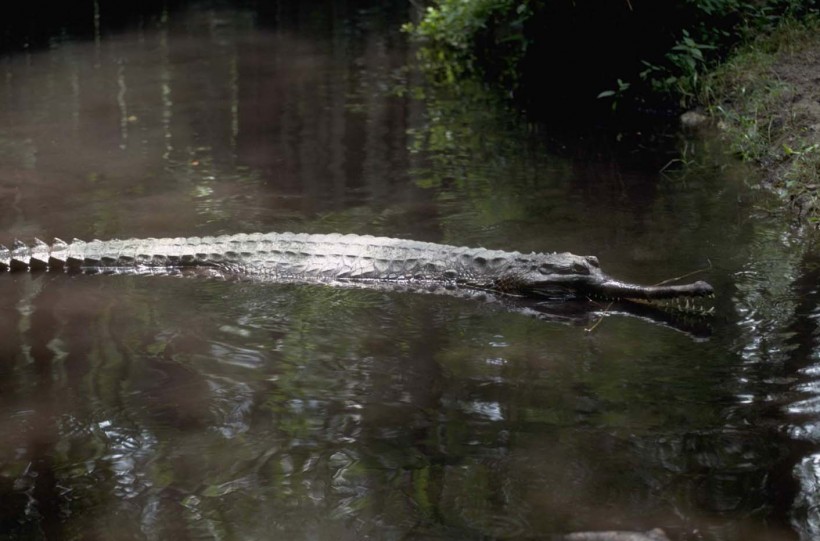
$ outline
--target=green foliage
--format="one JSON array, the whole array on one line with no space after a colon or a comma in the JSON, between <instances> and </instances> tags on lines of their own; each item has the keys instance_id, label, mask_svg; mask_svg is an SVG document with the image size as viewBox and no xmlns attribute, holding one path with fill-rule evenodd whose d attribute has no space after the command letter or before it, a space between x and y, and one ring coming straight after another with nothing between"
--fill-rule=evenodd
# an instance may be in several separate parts
<instances>
[{"instance_id":1,"label":"green foliage","mask_svg":"<svg viewBox=\"0 0 820 541\"><path fill-rule=\"evenodd\" d=\"M558 50L552 45L556 32L568 32L562 39L574 39L573 30L562 29L559 17L572 18L578 29L607 28L605 17L620 17L617 23L629 23L633 32L652 35L634 51L617 41L617 33L601 38L593 31L576 39L602 39L597 45L603 53L618 50L620 54L601 55L601 66L592 65L597 59L579 56L580 61L564 63L590 72L610 70L605 77L618 83L612 88L579 88L577 94L612 100L611 108L616 111L619 103L638 97L645 101L648 92L660 100L685 106L695 101L701 85L702 74L724 58L739 43L747 43L759 35L771 33L784 20L797 19L818 13L817 0L676 0L660 6L597 3L593 0L433 0L418 25L406 24L404 29L423 43L419 55L422 66L436 81L457 86L466 75L480 75L508 93L516 90L527 79L525 70L544 70L543 66L555 65L553 56L574 56L577 50L571 41L566 42L566 49ZM554 72L557 85L572 85L571 73ZM526 53L538 50L536 57ZM544 25L554 25L546 32Z\"/></svg>"},{"instance_id":2,"label":"green foliage","mask_svg":"<svg viewBox=\"0 0 820 541\"><path fill-rule=\"evenodd\" d=\"M642 59L643 69L638 76L655 92L673 95L679 99L681 106L685 106L695 101L701 88L700 75L717 62L723 59L730 49L738 43L746 43L758 36L771 33L784 21L791 21L794 17L816 14L815 0L686 0L695 11L694 22L689 29L681 28L681 36L664 56L662 61L654 63Z\"/></svg>"},{"instance_id":3,"label":"green foliage","mask_svg":"<svg viewBox=\"0 0 820 541\"><path fill-rule=\"evenodd\" d=\"M419 60L426 71L440 81L455 83L458 78L475 71L479 62L496 64L500 79L506 83L514 83L517 79L516 71L528 45L523 29L525 22L533 15L529 0L438 0L437 5L428 7L419 25L408 23L402 29L427 44L419 51Z\"/></svg>"},{"instance_id":4,"label":"green foliage","mask_svg":"<svg viewBox=\"0 0 820 541\"><path fill-rule=\"evenodd\" d=\"M612 98L611 110L615 111L619 101L630 88L630 83L625 82L620 79L616 79L617 87L613 90L606 90L599 93L597 97L598 99L607 98Z\"/></svg>"},{"instance_id":5,"label":"green foliage","mask_svg":"<svg viewBox=\"0 0 820 541\"><path fill-rule=\"evenodd\" d=\"M420 36L444 43L452 48L469 54L472 41L476 34L485 29L493 18L512 9L516 3L512 0L476 0L472 1L456 0L441 0L438 7L429 6L421 23L415 28L411 25L406 25L407 31L414 31ZM515 8L519 12L526 12L526 4L521 4Z\"/></svg>"},{"instance_id":6,"label":"green foliage","mask_svg":"<svg viewBox=\"0 0 820 541\"><path fill-rule=\"evenodd\" d=\"M671 92L679 96L682 101L688 101L694 97L698 83L698 74L702 71L707 59L704 52L716 49L716 46L696 42L687 30L682 29L682 38L664 55L664 62L657 64L642 60L645 69L639 73L640 78L649 83L652 89L657 92Z\"/></svg>"}]
</instances>

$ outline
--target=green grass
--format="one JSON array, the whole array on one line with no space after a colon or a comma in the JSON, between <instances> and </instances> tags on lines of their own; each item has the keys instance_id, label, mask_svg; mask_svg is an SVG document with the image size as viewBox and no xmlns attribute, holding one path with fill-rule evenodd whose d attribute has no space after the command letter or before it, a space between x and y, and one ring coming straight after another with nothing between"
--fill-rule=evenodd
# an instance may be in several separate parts
<instances>
[{"instance_id":1,"label":"green grass","mask_svg":"<svg viewBox=\"0 0 820 541\"><path fill-rule=\"evenodd\" d=\"M767 172L765 183L780 193L786 204L811 223L820 224L820 194L817 189L820 178L820 134L809 129L820 120L792 106L802 90L778 78L774 68L781 62L787 62L790 55L812 47L820 47L820 20L814 18L799 22L792 20L785 21L770 35L758 39L740 49L702 81L699 98L717 120L732 150L745 160L757 163ZM817 70L817 66L805 66L806 70Z\"/></svg>"}]
</instances>

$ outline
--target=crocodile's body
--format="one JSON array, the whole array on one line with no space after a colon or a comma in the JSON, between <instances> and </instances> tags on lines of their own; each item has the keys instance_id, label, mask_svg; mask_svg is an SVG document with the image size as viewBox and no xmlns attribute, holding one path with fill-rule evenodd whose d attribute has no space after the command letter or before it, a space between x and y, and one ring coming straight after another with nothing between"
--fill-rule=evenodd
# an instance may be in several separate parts
<instances>
[{"instance_id":1,"label":"crocodile's body","mask_svg":"<svg viewBox=\"0 0 820 541\"><path fill-rule=\"evenodd\" d=\"M280 281L331 282L366 284L401 283L442 285L446 287L487 291L509 295L543 298L569 298L588 297L618 299L649 300L712 295L712 288L704 282L673 286L641 286L615 280L603 274L595 257L560 253L549 254L512 252L452 246L390 238L339 234L319 235L283 233L270 233L207 237L114 240L85 242L77 240L67 243L57 239L50 246L38 240L30 246L16 241L10 250L0 246L0 270L74 270L88 272L179 272L188 269L209 269L224 275L245 275Z\"/></svg>"}]
</instances>

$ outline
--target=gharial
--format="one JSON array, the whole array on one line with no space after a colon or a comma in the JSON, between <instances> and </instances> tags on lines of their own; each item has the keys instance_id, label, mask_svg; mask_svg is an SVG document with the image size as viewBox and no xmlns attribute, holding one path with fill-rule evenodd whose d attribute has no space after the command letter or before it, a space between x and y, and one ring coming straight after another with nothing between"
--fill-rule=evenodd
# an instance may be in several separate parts
<instances>
[{"instance_id":1,"label":"gharial","mask_svg":"<svg viewBox=\"0 0 820 541\"><path fill-rule=\"evenodd\" d=\"M356 287L409 287L415 290L434 289L444 292L482 293L501 298L556 302L589 298L650 304L666 299L683 299L687 308L690 298L713 296L713 287L704 281L680 285L643 286L614 279L603 272L596 257L561 253L524 253L454 246L382 237L334 234L255 233L206 237L133 239L84 242L76 239L70 242L55 239L50 245L38 240L29 245L16 240L11 249L0 245L0 271L60 271L94 273L206 274L227 277L245 277L276 282L317 282Z\"/></svg>"}]
</instances>

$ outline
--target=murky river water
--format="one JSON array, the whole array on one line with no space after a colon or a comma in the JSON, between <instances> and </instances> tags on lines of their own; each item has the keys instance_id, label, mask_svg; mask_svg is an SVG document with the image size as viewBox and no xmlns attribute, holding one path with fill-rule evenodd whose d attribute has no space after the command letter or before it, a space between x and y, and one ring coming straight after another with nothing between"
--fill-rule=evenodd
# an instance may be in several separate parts
<instances>
[{"instance_id":1,"label":"murky river water","mask_svg":"<svg viewBox=\"0 0 820 541\"><path fill-rule=\"evenodd\" d=\"M336 3L296 7L213 8L197 5L151 14L130 27L111 30L98 8L88 37L64 37L0 57L0 239L184 236L257 231L351 232L525 251L569 251L599 255L605 270L624 279L652 283L702 267L719 292L711 337L705 340L636 318L606 317L594 328L536 320L482 303L448 297L303 286L133 276L5 275L0 286L0 537L20 539L398 539L540 539L577 530L663 528L675 540L814 539L820 533L820 257L811 244L762 209L764 203L743 182L746 172L722 157L718 144L674 136L648 144L555 143L484 106L419 93L419 77L405 68L414 58L397 26L414 15L410 7ZM682 157L688 165L657 173L669 160Z\"/></svg>"}]
</instances>

